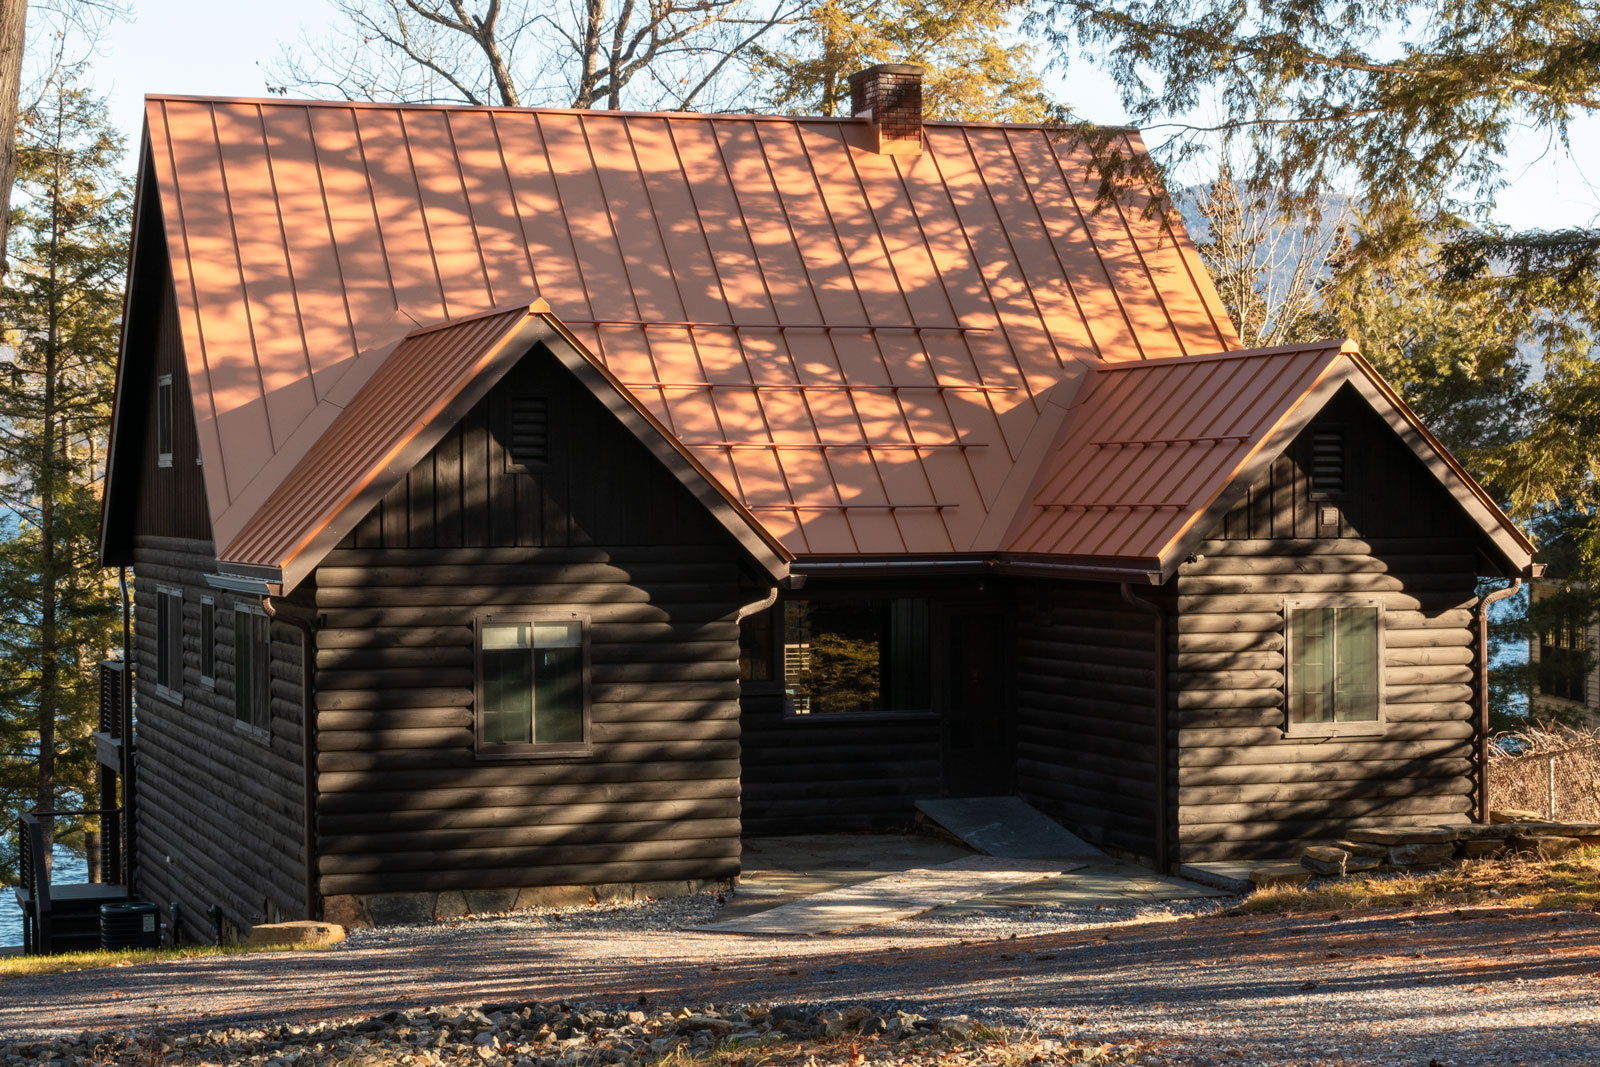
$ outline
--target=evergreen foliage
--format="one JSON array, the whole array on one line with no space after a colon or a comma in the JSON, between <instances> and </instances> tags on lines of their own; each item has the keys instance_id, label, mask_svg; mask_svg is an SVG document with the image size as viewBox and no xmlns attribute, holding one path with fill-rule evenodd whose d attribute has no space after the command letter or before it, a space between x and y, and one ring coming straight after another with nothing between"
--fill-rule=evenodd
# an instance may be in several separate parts
<instances>
[{"instance_id":1,"label":"evergreen foliage","mask_svg":"<svg viewBox=\"0 0 1600 1067\"><path fill-rule=\"evenodd\" d=\"M0 367L0 497L6 519L0 543L0 763L0 810L92 807L93 749L87 734L96 727L97 685L94 665L116 646L120 617L114 587L97 559L99 517L131 207L130 182L118 172L124 143L111 125L102 101L81 88L78 69L64 68L53 77L19 123L19 167L10 240L11 270L0 304L10 360ZM8 825L2 872L15 860Z\"/></svg>"}]
</instances>

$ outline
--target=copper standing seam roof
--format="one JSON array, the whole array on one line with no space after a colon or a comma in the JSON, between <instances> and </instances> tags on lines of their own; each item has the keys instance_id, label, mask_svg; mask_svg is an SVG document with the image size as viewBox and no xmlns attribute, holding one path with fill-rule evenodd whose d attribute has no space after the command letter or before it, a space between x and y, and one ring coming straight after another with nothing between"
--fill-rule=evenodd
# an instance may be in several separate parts
<instances>
[{"instance_id":1,"label":"copper standing seam roof","mask_svg":"<svg viewBox=\"0 0 1600 1067\"><path fill-rule=\"evenodd\" d=\"M1043 127L929 123L920 155L876 155L858 120L148 98L146 149L170 256L219 559L285 574L287 588L313 566L333 535L445 428L439 422L487 371L524 350L535 298L545 302L540 318L570 344L574 373L599 371L606 398L690 482L699 479L780 557L923 556L1002 552L1152 565L1215 499L1238 462L1261 452L1309 369L1340 355L1336 346L1201 359L1238 343L1188 238L1145 216L1151 193L1134 187L1113 207L1096 210L1086 156ZM1239 440L1144 447L1179 435Z\"/></svg>"},{"instance_id":2,"label":"copper standing seam roof","mask_svg":"<svg viewBox=\"0 0 1600 1067\"><path fill-rule=\"evenodd\" d=\"M865 124L853 120L149 98L147 137L173 269L218 548L233 543L290 465L273 459L318 425L313 414L355 366L371 363L414 327L541 296L577 339L793 554L938 554L971 549L1051 400L1058 405L1099 361L1193 354L1237 346L1226 316L1189 243L1144 215L1150 193L1132 189L1122 206L1096 211L1085 158L1042 127L929 124L920 156L881 156L865 149Z\"/></svg>"},{"instance_id":3,"label":"copper standing seam roof","mask_svg":"<svg viewBox=\"0 0 1600 1067\"><path fill-rule=\"evenodd\" d=\"M1236 501L1225 492L1254 483L1340 385L1351 383L1410 446L1507 557L1521 567L1531 558L1532 544L1436 440L1349 341L1331 341L1192 357L1100 366L1087 380L1007 537L1004 551L1012 555L1081 560L1087 564L1112 560L1167 576Z\"/></svg>"}]
</instances>

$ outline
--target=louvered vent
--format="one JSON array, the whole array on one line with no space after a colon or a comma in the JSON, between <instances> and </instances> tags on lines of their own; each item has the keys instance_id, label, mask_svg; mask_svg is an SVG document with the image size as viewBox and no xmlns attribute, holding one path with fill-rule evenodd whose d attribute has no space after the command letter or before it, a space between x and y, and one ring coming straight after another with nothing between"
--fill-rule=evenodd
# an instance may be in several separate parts
<instances>
[{"instance_id":1,"label":"louvered vent","mask_svg":"<svg viewBox=\"0 0 1600 1067\"><path fill-rule=\"evenodd\" d=\"M514 465L524 470L543 466L548 460L549 441L547 399L538 395L515 395L510 400L510 437L509 456Z\"/></svg>"},{"instance_id":2,"label":"louvered vent","mask_svg":"<svg viewBox=\"0 0 1600 1067\"><path fill-rule=\"evenodd\" d=\"M1334 496L1346 492L1344 435L1341 427L1327 427L1314 430L1312 445L1311 480L1313 492Z\"/></svg>"}]
</instances>

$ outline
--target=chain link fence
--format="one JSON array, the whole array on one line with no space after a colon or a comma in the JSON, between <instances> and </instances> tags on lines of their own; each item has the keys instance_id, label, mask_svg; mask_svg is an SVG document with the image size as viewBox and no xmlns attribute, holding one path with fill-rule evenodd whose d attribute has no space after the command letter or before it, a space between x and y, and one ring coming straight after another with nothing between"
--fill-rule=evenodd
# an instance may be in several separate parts
<instances>
[{"instance_id":1,"label":"chain link fence","mask_svg":"<svg viewBox=\"0 0 1600 1067\"><path fill-rule=\"evenodd\" d=\"M1536 812L1550 819L1573 822L1600 822L1600 731L1585 731L1562 725L1533 726L1497 736L1491 745L1488 772L1490 809L1516 809Z\"/></svg>"}]
</instances>

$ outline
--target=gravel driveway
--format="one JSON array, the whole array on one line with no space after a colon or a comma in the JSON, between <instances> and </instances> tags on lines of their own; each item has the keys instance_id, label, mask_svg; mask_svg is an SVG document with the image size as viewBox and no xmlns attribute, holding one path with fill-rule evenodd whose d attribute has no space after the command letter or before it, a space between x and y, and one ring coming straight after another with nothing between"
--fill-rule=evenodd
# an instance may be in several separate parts
<instances>
[{"instance_id":1,"label":"gravel driveway","mask_svg":"<svg viewBox=\"0 0 1600 1067\"><path fill-rule=\"evenodd\" d=\"M436 927L364 932L332 951L209 958L0 983L0 1035L49 1034L161 1024L205 1027L224 1021L327 1018L429 1004L554 999L649 1007L782 1001L825 1004L894 1002L932 1016L972 1013L1006 1024L1083 1039L1131 1041L1158 1063L1442 1065L1600 1064L1600 916L1591 913L1433 912L1354 918L1160 917L1192 906L1132 911L1024 912L957 922L928 917L850 934L784 939L708 933L692 924L709 916L714 904L704 898L571 916L521 916Z\"/></svg>"}]
</instances>

